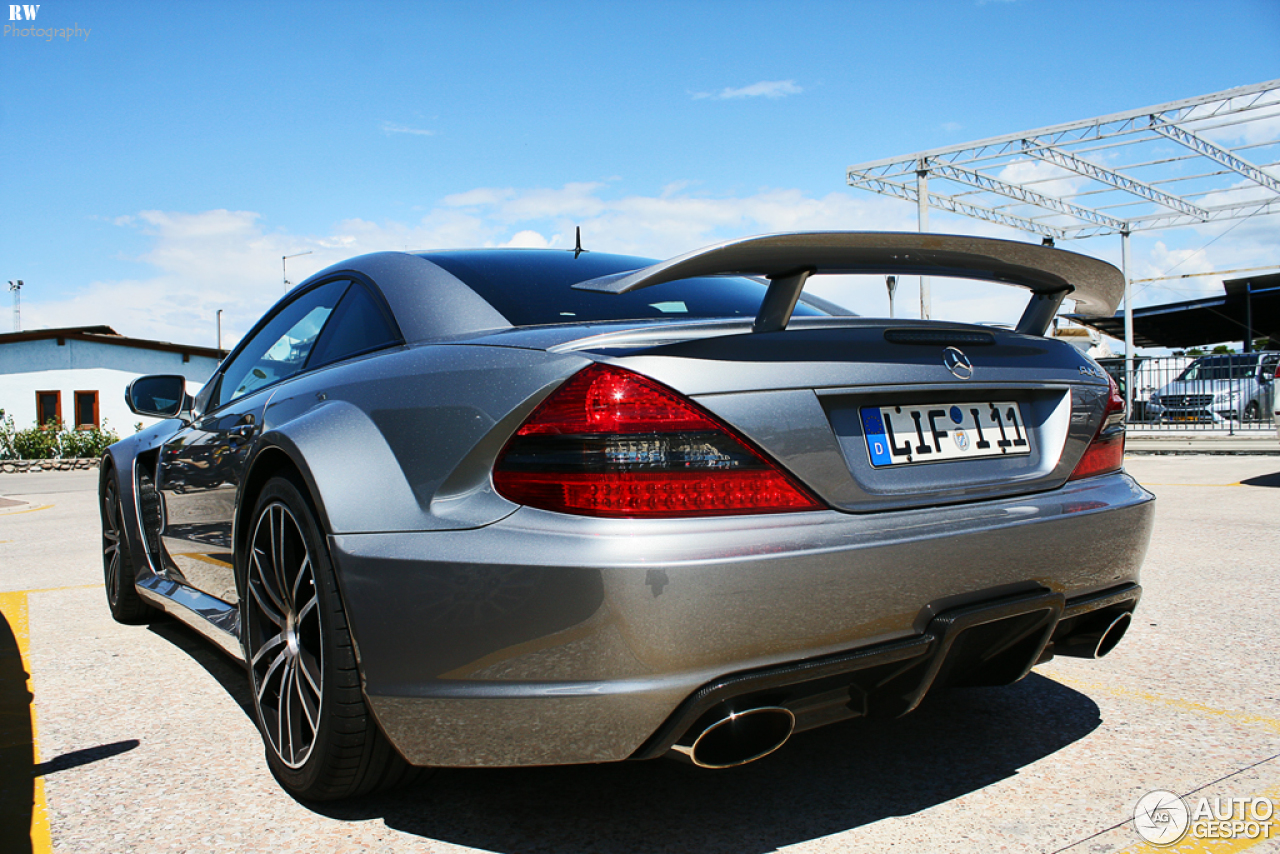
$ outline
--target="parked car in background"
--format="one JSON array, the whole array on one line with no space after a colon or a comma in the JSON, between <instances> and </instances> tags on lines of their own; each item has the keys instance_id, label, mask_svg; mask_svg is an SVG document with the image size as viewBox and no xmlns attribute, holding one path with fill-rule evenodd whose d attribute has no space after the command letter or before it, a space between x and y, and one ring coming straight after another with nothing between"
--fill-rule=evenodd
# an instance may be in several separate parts
<instances>
[{"instance_id":1,"label":"parked car in background","mask_svg":"<svg viewBox=\"0 0 1280 854\"><path fill-rule=\"evenodd\" d=\"M1273 410L1275 399L1275 374L1280 358L1279 352L1256 352L1251 353L1202 356L1191 364L1172 382L1162 387L1149 401L1148 411L1152 418L1164 422L1186 422L1261 421Z\"/></svg>"},{"instance_id":2,"label":"parked car in background","mask_svg":"<svg viewBox=\"0 0 1280 854\"><path fill-rule=\"evenodd\" d=\"M104 581L111 614L126 623L166 610L245 661L253 711L273 774L295 796L315 800L349 797L403 781L415 766L531 766L676 756L710 769L738 765L772 753L794 732L853 717L898 717L940 687L1011 684L1054 655L1102 657L1122 638L1141 593L1138 576L1153 524L1154 498L1123 471L1125 419L1115 385L1087 356L1044 335L1064 297L1092 315L1111 315L1124 292L1121 271L1102 261L1036 244L946 235L824 232L736 240L660 262L599 252L506 249L363 255L324 270L289 292L247 334L193 400L177 376L143 376L126 393L133 411L170 419L111 446L101 464ZM886 272L1000 281L1032 292L1014 331L951 322L856 317L801 292L809 275Z\"/></svg>"},{"instance_id":3,"label":"parked car in background","mask_svg":"<svg viewBox=\"0 0 1280 854\"><path fill-rule=\"evenodd\" d=\"M1150 398L1157 390L1173 381L1180 373L1194 361L1194 357L1178 356L1136 356L1134 360L1134 386L1131 409L1128 414L1129 422L1142 422L1157 420L1150 411ZM1125 357L1102 357L1095 361L1117 382L1121 392L1121 397L1125 396L1126 381L1125 376Z\"/></svg>"}]
</instances>

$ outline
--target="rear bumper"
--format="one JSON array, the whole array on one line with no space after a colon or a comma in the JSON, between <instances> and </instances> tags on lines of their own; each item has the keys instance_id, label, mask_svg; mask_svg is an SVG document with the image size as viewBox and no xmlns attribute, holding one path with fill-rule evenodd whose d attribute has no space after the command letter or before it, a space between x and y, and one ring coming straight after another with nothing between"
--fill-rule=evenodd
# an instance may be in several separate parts
<instances>
[{"instance_id":1,"label":"rear bumper","mask_svg":"<svg viewBox=\"0 0 1280 854\"><path fill-rule=\"evenodd\" d=\"M831 512L694 520L620 520L584 519L525 509L492 526L466 531L334 536L331 543L372 709L387 735L410 762L443 766L552 764L607 761L652 754L699 689L740 674L899 645L918 647L940 615L1020 598L1048 596L1061 603L1047 625L1050 633L1066 608L1101 593L1134 587L1150 534L1154 498L1123 473L1082 480L1049 493L957 506L860 515Z\"/></svg>"}]
</instances>

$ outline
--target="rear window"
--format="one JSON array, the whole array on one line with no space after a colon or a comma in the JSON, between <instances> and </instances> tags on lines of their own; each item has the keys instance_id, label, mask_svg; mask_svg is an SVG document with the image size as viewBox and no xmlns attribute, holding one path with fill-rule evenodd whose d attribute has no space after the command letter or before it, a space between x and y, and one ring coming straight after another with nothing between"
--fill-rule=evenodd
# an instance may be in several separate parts
<instances>
[{"instance_id":1,"label":"rear window","mask_svg":"<svg viewBox=\"0 0 1280 854\"><path fill-rule=\"evenodd\" d=\"M482 252L426 253L422 256L467 284L515 326L636 319L755 318L767 288L763 283L740 277L704 277L666 283L619 295L574 290L572 284L607 275L639 269L656 262L641 258L587 252L575 260L569 252L538 250L490 250ZM793 316L821 316L823 312L799 303Z\"/></svg>"}]
</instances>

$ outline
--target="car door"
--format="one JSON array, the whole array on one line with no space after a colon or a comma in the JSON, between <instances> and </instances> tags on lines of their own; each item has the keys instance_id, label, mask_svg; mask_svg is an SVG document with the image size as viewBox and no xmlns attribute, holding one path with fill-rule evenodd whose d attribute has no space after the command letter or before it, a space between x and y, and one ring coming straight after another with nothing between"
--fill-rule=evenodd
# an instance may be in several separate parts
<instances>
[{"instance_id":1,"label":"car door","mask_svg":"<svg viewBox=\"0 0 1280 854\"><path fill-rule=\"evenodd\" d=\"M318 338L351 282L342 278L311 287L265 317L210 382L216 382L204 413L197 414L194 421L162 446L157 467L157 487L162 497L161 552L166 571L174 579L232 604L238 602L234 577L232 530L238 490L263 427L263 417L268 403L283 383L305 370Z\"/></svg>"}]
</instances>

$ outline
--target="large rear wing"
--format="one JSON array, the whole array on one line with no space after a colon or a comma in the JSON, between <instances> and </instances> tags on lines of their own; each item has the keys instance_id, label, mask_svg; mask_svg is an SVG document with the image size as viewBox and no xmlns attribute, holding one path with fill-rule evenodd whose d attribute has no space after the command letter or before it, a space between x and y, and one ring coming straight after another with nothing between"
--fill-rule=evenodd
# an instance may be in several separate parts
<instances>
[{"instance_id":1,"label":"large rear wing","mask_svg":"<svg viewBox=\"0 0 1280 854\"><path fill-rule=\"evenodd\" d=\"M1091 257L1049 247L1000 239L921 233L881 232L808 232L758 236L712 245L636 271L610 275L574 284L576 289L619 294L666 282L714 275L750 275L767 277L770 283L752 330L760 333L785 329L807 278L815 274L896 274L964 278L996 282L1027 288L1033 293L1016 330L1043 336L1065 297L1074 299L1079 314L1096 317L1112 316L1124 293L1124 275L1113 265Z\"/></svg>"}]
</instances>

